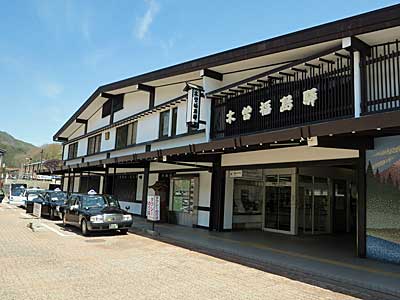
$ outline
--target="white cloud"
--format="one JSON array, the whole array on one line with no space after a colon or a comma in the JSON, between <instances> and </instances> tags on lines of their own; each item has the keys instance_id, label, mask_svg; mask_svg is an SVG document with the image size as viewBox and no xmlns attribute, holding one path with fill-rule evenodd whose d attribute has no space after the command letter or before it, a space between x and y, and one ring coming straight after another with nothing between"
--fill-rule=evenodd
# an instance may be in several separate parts
<instances>
[{"instance_id":1,"label":"white cloud","mask_svg":"<svg viewBox=\"0 0 400 300\"><path fill-rule=\"evenodd\" d=\"M135 33L137 38L142 39L145 37L149 30L149 28L153 21L160 8L158 4L155 0L145 0L148 5L148 8L144 15L140 18L139 18L135 29Z\"/></svg>"}]
</instances>

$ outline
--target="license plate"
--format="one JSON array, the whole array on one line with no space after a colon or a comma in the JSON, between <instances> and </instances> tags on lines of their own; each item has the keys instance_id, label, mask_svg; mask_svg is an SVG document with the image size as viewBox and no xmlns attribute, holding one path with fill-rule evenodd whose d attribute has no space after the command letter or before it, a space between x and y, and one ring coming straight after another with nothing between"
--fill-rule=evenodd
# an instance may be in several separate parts
<instances>
[{"instance_id":1,"label":"license plate","mask_svg":"<svg viewBox=\"0 0 400 300\"><path fill-rule=\"evenodd\" d=\"M109 229L118 229L118 224L109 224Z\"/></svg>"}]
</instances>

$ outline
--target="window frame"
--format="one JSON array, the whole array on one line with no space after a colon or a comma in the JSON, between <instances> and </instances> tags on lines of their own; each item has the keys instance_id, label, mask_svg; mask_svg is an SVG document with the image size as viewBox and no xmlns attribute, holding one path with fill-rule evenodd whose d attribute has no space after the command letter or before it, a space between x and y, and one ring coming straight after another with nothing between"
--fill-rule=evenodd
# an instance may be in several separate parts
<instances>
[{"instance_id":1,"label":"window frame","mask_svg":"<svg viewBox=\"0 0 400 300\"><path fill-rule=\"evenodd\" d=\"M115 145L115 149L122 149L129 146L136 144L137 136L137 121L121 126L117 127L116 132ZM122 137L124 141L124 143L123 144L119 144L119 136L121 139L121 135L117 134L124 129L126 131Z\"/></svg>"},{"instance_id":2,"label":"window frame","mask_svg":"<svg viewBox=\"0 0 400 300\"><path fill-rule=\"evenodd\" d=\"M67 155L68 160L77 158L78 148L78 142L75 142L68 145L68 157Z\"/></svg>"},{"instance_id":3,"label":"window frame","mask_svg":"<svg viewBox=\"0 0 400 300\"><path fill-rule=\"evenodd\" d=\"M90 155L98 153L101 151L101 145L102 133L95 135L88 138L87 151L87 155ZM94 140L93 146L93 150L92 148L91 141Z\"/></svg>"},{"instance_id":4,"label":"window frame","mask_svg":"<svg viewBox=\"0 0 400 300\"><path fill-rule=\"evenodd\" d=\"M159 124L159 138L164 138L169 136L169 123L171 115L170 110L166 110L161 112L160 111ZM163 121L164 119L163 115L168 114L167 122L166 123L167 133L165 134L163 134L164 128L165 130L165 125Z\"/></svg>"},{"instance_id":5,"label":"window frame","mask_svg":"<svg viewBox=\"0 0 400 300\"><path fill-rule=\"evenodd\" d=\"M171 127L171 137L175 137L177 134L177 128L178 122L177 124L178 116L178 107L175 107L171 109L171 111L172 113L170 117L172 118Z\"/></svg>"}]
</instances>

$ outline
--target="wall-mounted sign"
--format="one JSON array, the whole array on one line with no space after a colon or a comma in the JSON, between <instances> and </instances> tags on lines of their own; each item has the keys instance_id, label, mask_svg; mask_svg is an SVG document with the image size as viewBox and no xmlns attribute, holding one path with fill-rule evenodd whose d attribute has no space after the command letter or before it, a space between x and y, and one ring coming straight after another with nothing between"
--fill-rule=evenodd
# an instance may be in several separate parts
<instances>
[{"instance_id":1,"label":"wall-mounted sign","mask_svg":"<svg viewBox=\"0 0 400 300\"><path fill-rule=\"evenodd\" d=\"M198 128L199 127L200 119L200 108L202 91L202 87L188 83L184 90L185 91L187 92L187 101L186 120L188 127Z\"/></svg>"},{"instance_id":2,"label":"wall-mounted sign","mask_svg":"<svg viewBox=\"0 0 400 300\"><path fill-rule=\"evenodd\" d=\"M229 171L229 177L234 178L238 178L243 177L243 171L241 170L233 170Z\"/></svg>"},{"instance_id":3,"label":"wall-mounted sign","mask_svg":"<svg viewBox=\"0 0 400 300\"><path fill-rule=\"evenodd\" d=\"M148 196L147 201L147 219L151 221L159 221L160 219L160 196Z\"/></svg>"}]
</instances>

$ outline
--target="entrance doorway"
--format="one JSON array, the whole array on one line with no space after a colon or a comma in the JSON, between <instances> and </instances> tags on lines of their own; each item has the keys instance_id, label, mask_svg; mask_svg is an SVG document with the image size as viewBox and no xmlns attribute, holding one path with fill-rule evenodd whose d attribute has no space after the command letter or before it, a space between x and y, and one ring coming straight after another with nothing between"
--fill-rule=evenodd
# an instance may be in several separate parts
<instances>
[{"instance_id":1,"label":"entrance doorway","mask_svg":"<svg viewBox=\"0 0 400 300\"><path fill-rule=\"evenodd\" d=\"M328 178L313 176L299 175L299 189L298 196L299 194L298 211L298 233L315 234L330 233L330 208L329 185Z\"/></svg>"},{"instance_id":2,"label":"entrance doorway","mask_svg":"<svg viewBox=\"0 0 400 300\"><path fill-rule=\"evenodd\" d=\"M185 176L184 175L177 177L171 177L171 189L170 216L170 221L177 224L187 226L192 226L197 223L198 190L198 177L192 176Z\"/></svg>"},{"instance_id":3,"label":"entrance doorway","mask_svg":"<svg viewBox=\"0 0 400 300\"><path fill-rule=\"evenodd\" d=\"M291 175L283 174L285 175L266 175L265 192L265 203L264 224L263 229L268 230L290 232L291 230L292 191L293 187L292 184L293 180Z\"/></svg>"}]
</instances>

